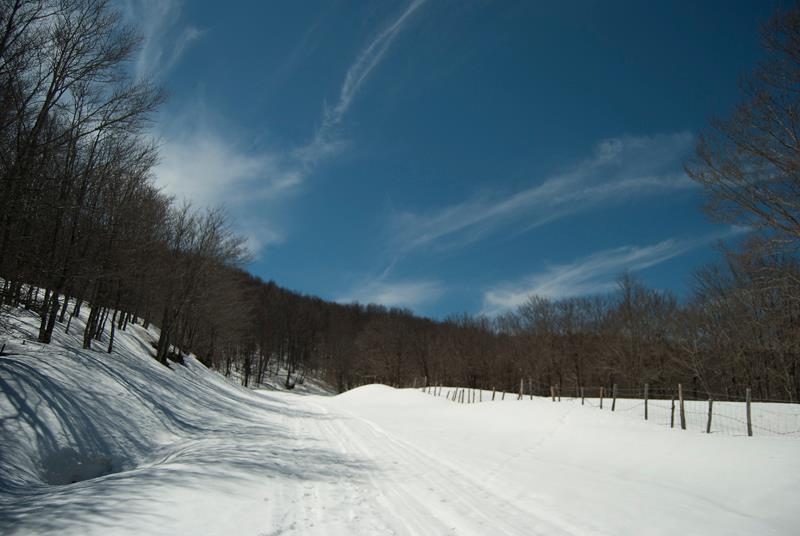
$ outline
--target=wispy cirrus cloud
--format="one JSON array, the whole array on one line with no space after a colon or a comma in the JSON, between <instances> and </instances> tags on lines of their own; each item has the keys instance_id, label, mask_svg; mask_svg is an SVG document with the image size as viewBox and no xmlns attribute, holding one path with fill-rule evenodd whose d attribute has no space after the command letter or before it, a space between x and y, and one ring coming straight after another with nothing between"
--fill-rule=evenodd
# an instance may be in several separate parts
<instances>
[{"instance_id":1,"label":"wispy cirrus cloud","mask_svg":"<svg viewBox=\"0 0 800 536\"><path fill-rule=\"evenodd\" d=\"M189 46L203 35L203 31L191 24L181 24L180 19L183 4L182 0L126 0L124 4L124 13L128 20L138 25L142 38L141 48L134 64L134 74L137 79L147 78L160 79L176 65Z\"/></svg>"},{"instance_id":2,"label":"wispy cirrus cloud","mask_svg":"<svg viewBox=\"0 0 800 536\"><path fill-rule=\"evenodd\" d=\"M491 315L514 309L525 303L533 295L555 299L604 293L614 288L618 276L624 271L636 272L659 264L687 253L701 246L746 232L744 227L732 227L723 231L688 239L668 239L658 243L646 246L627 245L600 251L568 263L552 265L539 272L527 276L517 281L497 284L485 291L483 295L483 313Z\"/></svg>"},{"instance_id":3,"label":"wispy cirrus cloud","mask_svg":"<svg viewBox=\"0 0 800 536\"><path fill-rule=\"evenodd\" d=\"M320 125L316 130L311 141L293 151L293 156L307 167L313 167L323 160L337 153L345 144L337 130L352 104L353 100L371 74L384 57L393 42L412 16L428 0L413 0L406 9L359 52L354 62L349 66L340 89L336 104L331 107L324 106Z\"/></svg>"},{"instance_id":4,"label":"wispy cirrus cloud","mask_svg":"<svg viewBox=\"0 0 800 536\"><path fill-rule=\"evenodd\" d=\"M367 278L344 293L335 301L342 303L349 303L356 302L366 304L376 304L394 307L414 308L436 302L446 291L446 287L438 280L429 280L407 279L403 280L391 279L397 263L396 259L390 263L379 275Z\"/></svg>"},{"instance_id":5,"label":"wispy cirrus cloud","mask_svg":"<svg viewBox=\"0 0 800 536\"><path fill-rule=\"evenodd\" d=\"M161 161L155 171L159 183L167 193L204 205L222 203L232 208L273 200L297 191L320 164L340 153L347 144L339 129L355 98L413 15L428 0L413 0L408 6L362 48L347 69L335 104L331 107L324 106L319 125L314 131L309 142L295 147L249 147L239 141L247 137L243 130L222 121L215 121L207 103L201 99L188 104L182 114L164 117L158 135L161 141ZM181 21L183 3L179 0L129 0L124 4L129 20L138 22L143 32L142 47L134 66L136 76L160 79L176 64L191 44L204 34L196 27ZM278 243L283 234L268 225L272 238L252 241L264 245Z\"/></svg>"},{"instance_id":6,"label":"wispy cirrus cloud","mask_svg":"<svg viewBox=\"0 0 800 536\"><path fill-rule=\"evenodd\" d=\"M294 148L267 148L256 151L246 151L231 141L241 136L230 128L221 128L206 120L205 103L194 104L189 121L184 118L178 121L179 128L170 128L175 134L165 135L163 164L157 171L160 181L171 191L183 191L202 203L222 199L232 204L248 201L270 199L299 187L319 164L339 153L346 144L338 129L357 94L384 57L392 43L411 17L427 0L414 0L406 9L364 47L359 52L345 74L336 103L332 108L324 107L320 124L308 143ZM180 2L169 0L162 5L158 2L147 2L146 19L159 20L146 34L145 43L138 62L143 72L165 54L177 58L191 39L179 37L200 35L190 26L174 30L180 10ZM179 38L172 43L172 52L165 52L168 35L178 33ZM219 175L219 181L213 181L214 174ZM194 153L196 162L191 161Z\"/></svg>"},{"instance_id":7,"label":"wispy cirrus cloud","mask_svg":"<svg viewBox=\"0 0 800 536\"><path fill-rule=\"evenodd\" d=\"M356 302L366 304L378 304L393 307L413 308L436 301L444 294L445 290L441 282L430 280L422 280L388 281L381 279L377 279L368 282L339 297L337 301L341 303L349 303Z\"/></svg>"},{"instance_id":8,"label":"wispy cirrus cloud","mask_svg":"<svg viewBox=\"0 0 800 536\"><path fill-rule=\"evenodd\" d=\"M502 229L510 229L511 233L523 232L578 212L639 197L690 188L695 185L681 170L681 162L693 145L693 137L688 131L644 137L623 137L604 140L597 145L592 155L580 161L564 172L550 176L528 188L508 195L483 195L427 213L403 212L395 215L390 225L391 245L395 252L405 253L423 247L459 247L473 242Z\"/></svg>"}]
</instances>

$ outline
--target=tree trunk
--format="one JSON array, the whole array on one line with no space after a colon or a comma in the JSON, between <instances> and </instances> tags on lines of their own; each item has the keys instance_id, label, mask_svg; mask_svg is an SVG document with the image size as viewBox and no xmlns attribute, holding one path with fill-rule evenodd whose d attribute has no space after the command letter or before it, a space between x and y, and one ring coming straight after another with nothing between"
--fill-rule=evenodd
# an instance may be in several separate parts
<instances>
[{"instance_id":1,"label":"tree trunk","mask_svg":"<svg viewBox=\"0 0 800 536\"><path fill-rule=\"evenodd\" d=\"M162 317L161 329L157 347L156 359L162 364L167 365L167 356L169 352L170 340L172 324L169 307L165 307Z\"/></svg>"},{"instance_id":2,"label":"tree trunk","mask_svg":"<svg viewBox=\"0 0 800 536\"><path fill-rule=\"evenodd\" d=\"M108 353L112 353L113 349L115 330L116 326L115 322L118 312L115 308L115 310L112 319L110 328L110 332L108 349Z\"/></svg>"}]
</instances>

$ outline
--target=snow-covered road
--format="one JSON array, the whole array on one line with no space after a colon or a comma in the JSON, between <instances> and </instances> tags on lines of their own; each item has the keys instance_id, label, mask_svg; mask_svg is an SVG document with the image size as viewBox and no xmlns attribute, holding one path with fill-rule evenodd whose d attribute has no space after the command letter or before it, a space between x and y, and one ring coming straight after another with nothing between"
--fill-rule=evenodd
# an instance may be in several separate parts
<instances>
[{"instance_id":1,"label":"snow-covered road","mask_svg":"<svg viewBox=\"0 0 800 536\"><path fill-rule=\"evenodd\" d=\"M387 432L372 422L340 409L332 409L325 399L305 404L309 409L306 418L294 419L290 424L300 443L318 442L334 450L341 463L341 470L331 482L296 482L289 493L281 489L277 501L270 501L272 519L280 521L269 534L398 534L421 535L465 534L570 534L568 528L545 520L518 507L512 502L491 492L471 475L468 468L455 466ZM362 468L360 474L353 474L354 463Z\"/></svg>"}]
</instances>

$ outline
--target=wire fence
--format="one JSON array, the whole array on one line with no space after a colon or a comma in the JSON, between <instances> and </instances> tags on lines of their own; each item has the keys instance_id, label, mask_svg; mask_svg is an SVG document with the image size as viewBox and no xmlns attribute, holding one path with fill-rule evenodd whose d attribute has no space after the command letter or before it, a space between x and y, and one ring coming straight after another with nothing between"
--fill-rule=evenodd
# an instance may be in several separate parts
<instances>
[{"instance_id":1,"label":"wire fence","mask_svg":"<svg viewBox=\"0 0 800 536\"><path fill-rule=\"evenodd\" d=\"M645 420L654 425L733 436L780 436L800 439L800 404L789 401L751 401L748 389L742 397L729 393L710 393L684 389L680 386L652 388L645 386L631 388L603 387L574 387L562 394L559 386L553 386L543 389L523 380L517 392L428 385L420 389L425 393L446 398L455 403L479 403L518 400L541 400L545 397L555 403L567 403L579 405L588 410L594 409L612 412L620 417Z\"/></svg>"}]
</instances>

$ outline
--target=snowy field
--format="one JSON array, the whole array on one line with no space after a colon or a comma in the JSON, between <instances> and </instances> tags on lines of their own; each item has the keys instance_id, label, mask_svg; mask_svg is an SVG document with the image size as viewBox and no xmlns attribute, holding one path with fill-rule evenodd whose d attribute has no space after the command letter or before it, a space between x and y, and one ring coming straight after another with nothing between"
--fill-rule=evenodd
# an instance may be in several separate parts
<instances>
[{"instance_id":1,"label":"snowy field","mask_svg":"<svg viewBox=\"0 0 800 536\"><path fill-rule=\"evenodd\" d=\"M800 441L795 437L738 437L679 430L571 401L558 404L545 399L458 404L417 391L367 385L336 397L244 390L189 358L186 366L162 367L150 357L155 334L135 326L117 334L117 353L79 350L80 323L73 323L73 336L60 335L50 348L22 340L36 323L31 314L16 321L18 331L0 359L0 534L106 534L381 535L592 534L797 534L800 521Z\"/></svg>"}]
</instances>

